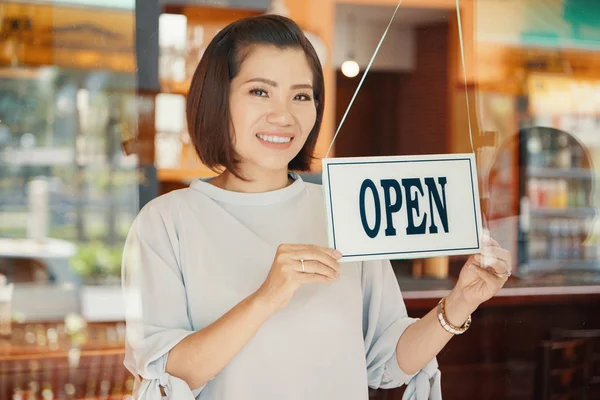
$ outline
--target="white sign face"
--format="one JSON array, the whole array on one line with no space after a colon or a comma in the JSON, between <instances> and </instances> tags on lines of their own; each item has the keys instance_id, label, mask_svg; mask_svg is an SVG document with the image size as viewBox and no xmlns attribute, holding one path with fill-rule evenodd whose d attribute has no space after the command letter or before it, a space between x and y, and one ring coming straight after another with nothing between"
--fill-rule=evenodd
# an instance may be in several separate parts
<instances>
[{"instance_id":1,"label":"white sign face","mask_svg":"<svg viewBox=\"0 0 600 400\"><path fill-rule=\"evenodd\" d=\"M352 261L382 259L407 259L451 255L480 253L482 227L475 159L473 154L437 155L380 157L336 158L323 159L323 186L328 216L329 246L338 250L344 255L341 261Z\"/></svg>"}]
</instances>

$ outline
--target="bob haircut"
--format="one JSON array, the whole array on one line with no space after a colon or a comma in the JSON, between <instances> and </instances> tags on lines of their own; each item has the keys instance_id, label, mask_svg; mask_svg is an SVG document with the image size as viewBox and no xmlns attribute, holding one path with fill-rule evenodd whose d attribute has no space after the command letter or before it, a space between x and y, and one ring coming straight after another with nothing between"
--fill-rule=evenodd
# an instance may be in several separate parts
<instances>
[{"instance_id":1,"label":"bob haircut","mask_svg":"<svg viewBox=\"0 0 600 400\"><path fill-rule=\"evenodd\" d=\"M313 74L313 94L316 110L316 121L303 148L290 162L288 166L290 170L309 171L322 120L324 105L324 81L322 68L315 50L298 25L289 18L276 15L262 15L242 19L232 23L220 31L208 45L193 76L187 98L186 111L187 122L191 140L199 157L204 164L216 172L219 167L224 167L239 178L244 179L237 168L240 160L233 147L235 138L230 128L231 121L229 101L230 82L239 72L244 59L249 55L254 45L270 45L282 49L294 48L303 50Z\"/></svg>"}]
</instances>

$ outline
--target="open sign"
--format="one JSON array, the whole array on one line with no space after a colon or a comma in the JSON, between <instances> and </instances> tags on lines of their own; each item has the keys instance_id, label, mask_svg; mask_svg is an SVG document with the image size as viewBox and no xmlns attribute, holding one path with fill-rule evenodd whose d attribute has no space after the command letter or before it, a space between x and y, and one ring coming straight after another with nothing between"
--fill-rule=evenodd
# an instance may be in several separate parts
<instances>
[{"instance_id":1,"label":"open sign","mask_svg":"<svg viewBox=\"0 0 600 400\"><path fill-rule=\"evenodd\" d=\"M342 261L351 261L377 259L404 259L463 254L472 254L480 252L482 225L474 154L450 154L443 155L343 158L323 159L323 185L328 215L329 246L338 250L344 255Z\"/></svg>"}]
</instances>

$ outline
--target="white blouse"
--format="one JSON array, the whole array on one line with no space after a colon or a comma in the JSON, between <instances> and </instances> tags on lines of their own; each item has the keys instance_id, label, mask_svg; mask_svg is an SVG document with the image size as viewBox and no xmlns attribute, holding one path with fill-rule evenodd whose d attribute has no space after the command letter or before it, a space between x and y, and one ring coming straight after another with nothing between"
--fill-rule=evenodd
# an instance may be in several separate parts
<instances>
[{"instance_id":1,"label":"white blouse","mask_svg":"<svg viewBox=\"0 0 600 400\"><path fill-rule=\"evenodd\" d=\"M153 200L142 209L132 225L125 246L123 261L123 288L126 301L127 337L125 366L136 378L134 398L144 400L161 399L161 386L169 399L252 400L367 400L369 388L392 388L409 383L404 399L440 399L440 376L435 359L414 377L404 374L396 360L396 345L403 331L416 320L409 318L391 264L386 261L343 263L340 278L331 284L306 284L299 289L287 307L267 320L252 339L232 361L203 387L191 388L182 380L165 372L166 361L170 350L185 337L208 326L260 287L269 272L278 244L285 243L327 245L326 216L321 186L304 182L297 174L291 174L296 181L286 188L266 193L239 193L224 190L201 180L194 181L189 188L174 191Z\"/></svg>"}]
</instances>

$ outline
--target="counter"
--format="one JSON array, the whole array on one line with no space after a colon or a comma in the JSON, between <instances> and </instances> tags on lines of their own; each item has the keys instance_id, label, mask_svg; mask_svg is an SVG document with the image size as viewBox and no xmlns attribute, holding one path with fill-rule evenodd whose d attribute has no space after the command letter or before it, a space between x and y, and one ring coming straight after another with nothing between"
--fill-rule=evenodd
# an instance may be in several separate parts
<instances>
[{"instance_id":1,"label":"counter","mask_svg":"<svg viewBox=\"0 0 600 400\"><path fill-rule=\"evenodd\" d=\"M579 329L600 329L600 274L571 275L556 275L526 280L511 279L496 297L485 303L473 314L473 324L466 334L454 337L438 357L441 370L444 400L484 399L489 400L532 400L535 388L535 375L537 363L537 352L540 342L548 337L550 330L556 328ZM38 286L21 286L15 290L15 310L38 308L26 323L36 321L59 321L69 312L79 312L89 321L99 324L108 319L117 320L120 290L116 287L83 287L83 291L76 287L54 287L55 294L48 288L43 289ZM401 268L395 270L410 317L421 317L434 308L439 300L451 290L455 283L455 279L411 279ZM112 302L110 315L104 315L91 305L104 295L109 296ZM393 390L372 392L374 399L402 399L403 388ZM103 350L94 349L101 358L110 355L111 368L121 363L113 357L121 357L123 351L108 347L105 355ZM44 362L45 354L39 354L40 362ZM54 297L57 293L62 293L62 297Z\"/></svg>"},{"instance_id":2,"label":"counter","mask_svg":"<svg viewBox=\"0 0 600 400\"><path fill-rule=\"evenodd\" d=\"M483 304L473 315L473 323L465 334L453 338L440 354L438 358L442 375L442 387L444 400L484 399L489 400L530 400L534 398L536 383L536 369L538 365L538 351L541 341L547 339L552 329L600 329L600 274L588 274L552 275L541 278L525 280L509 280L506 285L494 298ZM435 307L440 298L447 294L454 285L454 279L411 279L397 272L397 276L410 317L421 317ZM403 392L401 388L383 392L373 393L373 398L400 399Z\"/></svg>"}]
</instances>

